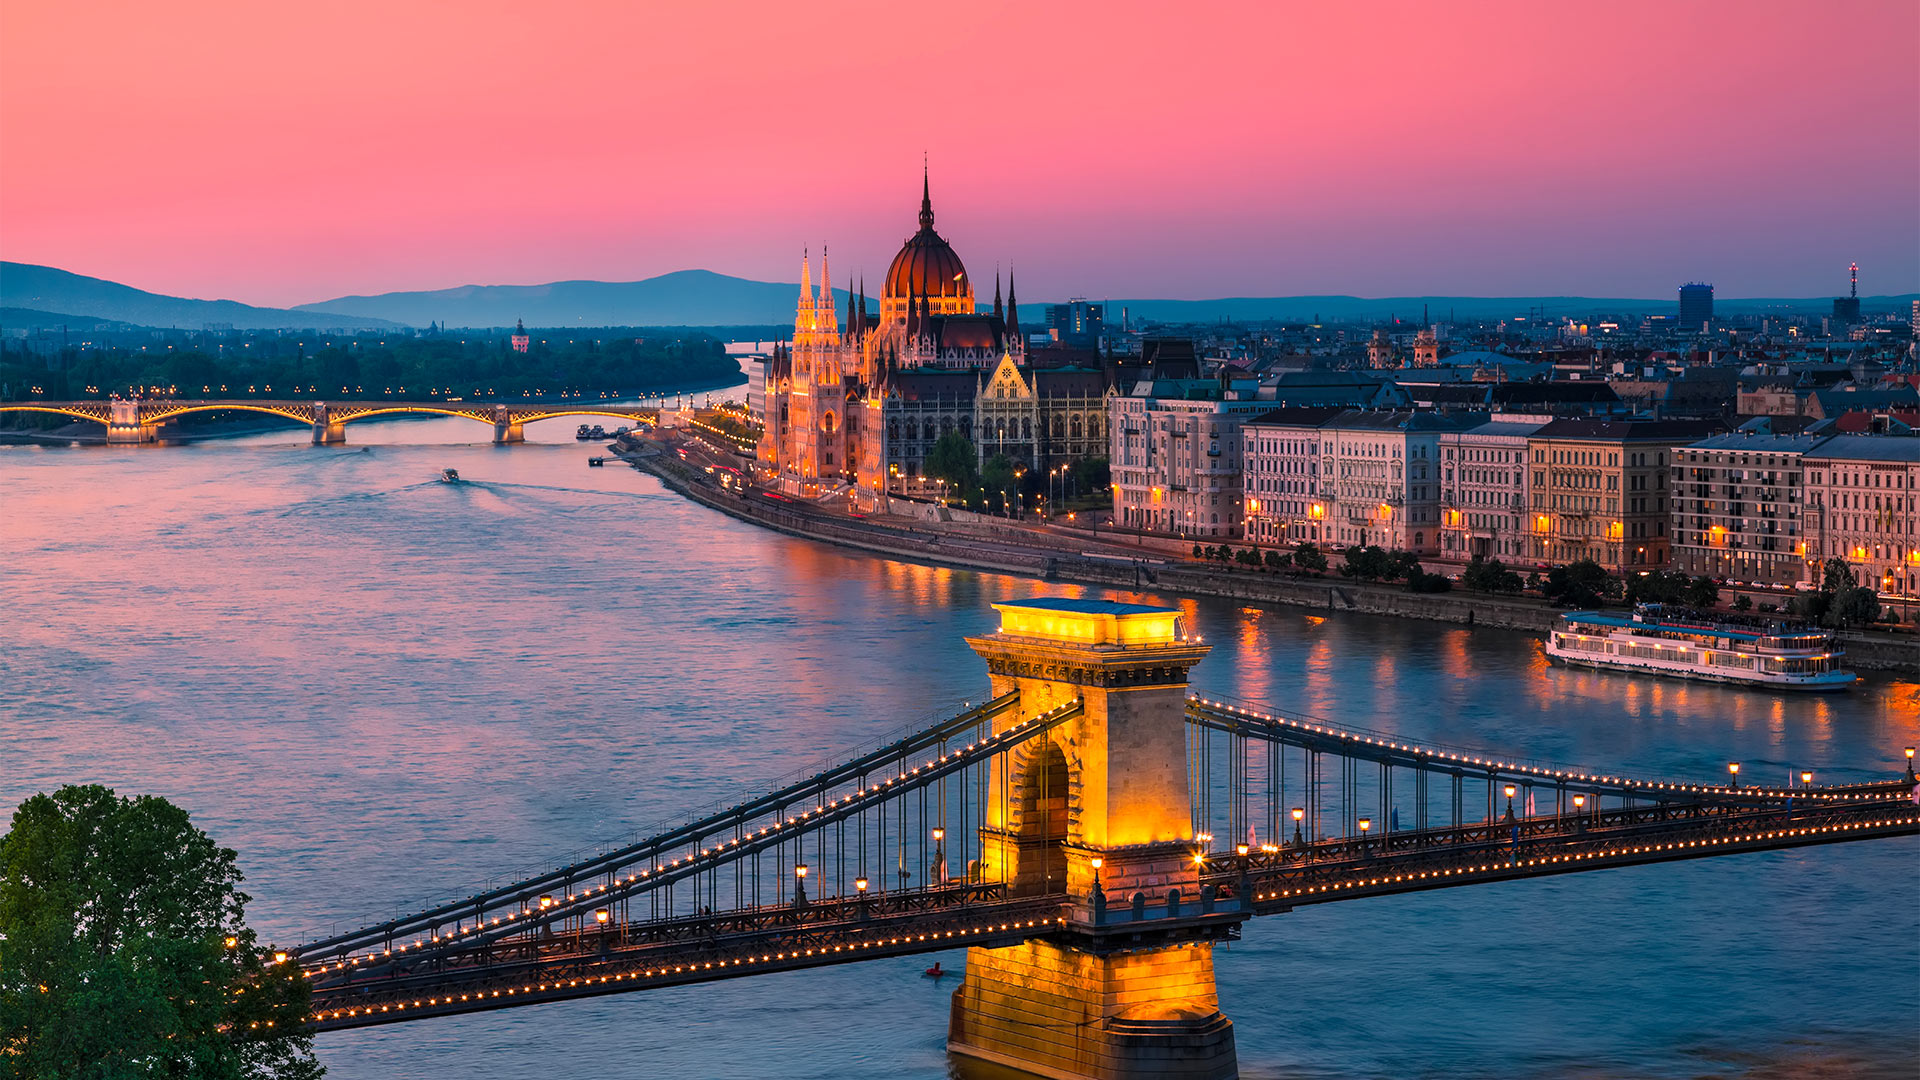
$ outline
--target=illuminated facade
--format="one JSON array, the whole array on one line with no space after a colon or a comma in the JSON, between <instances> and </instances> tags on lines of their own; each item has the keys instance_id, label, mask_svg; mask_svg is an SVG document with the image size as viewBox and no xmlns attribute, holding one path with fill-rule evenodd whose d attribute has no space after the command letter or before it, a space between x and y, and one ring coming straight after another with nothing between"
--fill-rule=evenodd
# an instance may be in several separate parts
<instances>
[{"instance_id":1,"label":"illuminated facade","mask_svg":"<svg viewBox=\"0 0 1920 1080\"><path fill-rule=\"evenodd\" d=\"M1441 530L1440 557L1463 562L1478 556L1511 562L1528 554L1526 526L1530 491L1528 483L1527 439L1550 421L1546 417L1495 415L1491 420L1463 430L1443 432L1440 437Z\"/></svg>"},{"instance_id":2,"label":"illuminated facade","mask_svg":"<svg viewBox=\"0 0 1920 1080\"><path fill-rule=\"evenodd\" d=\"M1808 486L1804 530L1808 544L1808 580L1819 580L1821 567L1828 558L1842 558L1851 566L1860 585L1876 589L1884 596L1914 597L1920 590L1920 518L1915 499L1920 497L1920 436L1836 435L1801 456Z\"/></svg>"},{"instance_id":3,"label":"illuminated facade","mask_svg":"<svg viewBox=\"0 0 1920 1080\"><path fill-rule=\"evenodd\" d=\"M1589 558L1616 574L1665 567L1669 560L1669 473L1672 449L1710 434L1719 425L1706 421L1607 421L1563 418L1549 423L1529 437L1529 551L1535 563L1557 566Z\"/></svg>"},{"instance_id":4,"label":"illuminated facade","mask_svg":"<svg viewBox=\"0 0 1920 1080\"><path fill-rule=\"evenodd\" d=\"M1808 548L1803 530L1803 512L1807 510L1803 455L1824 440L1821 436L1801 434L1778 435L1741 431L1712 437L1674 449L1672 464L1673 530L1671 552L1672 568L1689 574L1766 584L1789 584L1804 579Z\"/></svg>"},{"instance_id":5,"label":"illuminated facade","mask_svg":"<svg viewBox=\"0 0 1920 1080\"><path fill-rule=\"evenodd\" d=\"M935 230L930 194L924 182L918 230L899 250L885 276L877 317L868 310L864 285L849 293L844 322L837 310L828 260L824 254L816 287L810 258L804 264L791 345L777 347L766 362L761 418L766 429L756 456L765 475L793 494L814 498L843 491L870 505L888 490L925 494L924 458L941 436L958 433L972 442L981 461L1000 453L1031 469L1105 452L1106 377L1097 369L1032 367L1020 327L1012 278L1003 304L997 279L992 313L977 312L974 286L954 249Z\"/></svg>"}]
</instances>

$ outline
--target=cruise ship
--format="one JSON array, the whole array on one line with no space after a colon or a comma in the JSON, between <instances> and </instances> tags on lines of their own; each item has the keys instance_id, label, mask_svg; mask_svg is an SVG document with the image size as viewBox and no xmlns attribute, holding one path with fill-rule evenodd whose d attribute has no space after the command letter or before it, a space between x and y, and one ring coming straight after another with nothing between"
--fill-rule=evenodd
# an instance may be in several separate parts
<instances>
[{"instance_id":1,"label":"cruise ship","mask_svg":"<svg viewBox=\"0 0 1920 1080\"><path fill-rule=\"evenodd\" d=\"M1778 689L1837 690L1851 686L1858 677L1841 666L1843 653L1830 633L1815 627L1765 619L1744 620L1707 616L1648 603L1629 615L1590 611L1568 612L1547 636L1547 656L1564 664Z\"/></svg>"}]
</instances>

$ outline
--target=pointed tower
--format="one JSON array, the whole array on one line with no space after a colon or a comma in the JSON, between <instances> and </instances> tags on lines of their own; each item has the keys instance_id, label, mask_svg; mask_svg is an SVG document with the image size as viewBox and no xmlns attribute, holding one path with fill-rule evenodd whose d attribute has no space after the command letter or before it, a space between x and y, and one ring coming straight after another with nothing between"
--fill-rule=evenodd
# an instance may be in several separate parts
<instances>
[{"instance_id":1,"label":"pointed tower","mask_svg":"<svg viewBox=\"0 0 1920 1080\"><path fill-rule=\"evenodd\" d=\"M796 334L812 330L815 299L811 283L810 262L810 251L803 249L803 263L800 287L800 297L797 305L795 326Z\"/></svg>"},{"instance_id":2,"label":"pointed tower","mask_svg":"<svg viewBox=\"0 0 1920 1080\"><path fill-rule=\"evenodd\" d=\"M1017 309L1017 299L1014 273L1010 265L1008 279L1008 289L1006 319L1006 329L1009 351L1023 351L1019 329Z\"/></svg>"},{"instance_id":3,"label":"pointed tower","mask_svg":"<svg viewBox=\"0 0 1920 1080\"><path fill-rule=\"evenodd\" d=\"M993 314L996 319L1004 319L1004 310L1002 300L999 269L996 265L995 288Z\"/></svg>"},{"instance_id":4,"label":"pointed tower","mask_svg":"<svg viewBox=\"0 0 1920 1080\"><path fill-rule=\"evenodd\" d=\"M838 331L838 313L833 299L827 250L823 245L822 272L818 297L816 301L817 329L829 333Z\"/></svg>"}]
</instances>

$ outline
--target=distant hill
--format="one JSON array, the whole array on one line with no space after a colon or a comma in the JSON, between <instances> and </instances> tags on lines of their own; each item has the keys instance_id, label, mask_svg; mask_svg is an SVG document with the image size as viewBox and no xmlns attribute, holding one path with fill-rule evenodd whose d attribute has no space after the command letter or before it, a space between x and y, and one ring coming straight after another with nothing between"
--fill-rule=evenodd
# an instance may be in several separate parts
<instances>
[{"instance_id":1,"label":"distant hill","mask_svg":"<svg viewBox=\"0 0 1920 1080\"><path fill-rule=\"evenodd\" d=\"M229 300L203 300L167 296L50 267L14 262L0 262L0 306L95 317L153 327L199 330L207 324L229 324L237 329L313 328L318 329L393 329L396 324L384 320L349 314L326 314L257 307Z\"/></svg>"},{"instance_id":2,"label":"distant hill","mask_svg":"<svg viewBox=\"0 0 1920 1080\"><path fill-rule=\"evenodd\" d=\"M736 324L791 325L799 284L768 283L728 276L705 270L685 270L631 282L563 281L537 285L472 285L440 290L345 297L299 306L294 310L369 316L424 327L435 322L452 327L504 327L521 320L531 327L654 326L706 326ZM847 292L835 289L838 304L844 312Z\"/></svg>"},{"instance_id":3,"label":"distant hill","mask_svg":"<svg viewBox=\"0 0 1920 1080\"><path fill-rule=\"evenodd\" d=\"M70 332L125 332L145 329L145 327L121 321L93 316L51 312L15 307L0 307L0 328L38 330L59 330L63 328Z\"/></svg>"}]
</instances>

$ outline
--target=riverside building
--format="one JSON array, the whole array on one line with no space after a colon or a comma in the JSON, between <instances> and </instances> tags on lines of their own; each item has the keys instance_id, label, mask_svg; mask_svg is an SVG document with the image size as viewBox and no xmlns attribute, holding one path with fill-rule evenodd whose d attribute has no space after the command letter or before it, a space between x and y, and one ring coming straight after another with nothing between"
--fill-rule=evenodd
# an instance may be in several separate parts
<instances>
[{"instance_id":1,"label":"riverside building","mask_svg":"<svg viewBox=\"0 0 1920 1080\"><path fill-rule=\"evenodd\" d=\"M1393 410L1291 408L1271 411L1250 421L1245 432L1244 474L1249 482L1248 539L1263 543L1311 542L1327 546L1373 545L1423 554L1438 553L1440 529L1439 439L1462 422L1443 414Z\"/></svg>"},{"instance_id":2,"label":"riverside building","mask_svg":"<svg viewBox=\"0 0 1920 1080\"><path fill-rule=\"evenodd\" d=\"M1527 520L1530 491L1528 462L1528 438L1552 421L1550 417L1499 414L1462 430L1442 432L1439 438L1441 502L1440 558L1463 563L1479 556L1511 562L1528 556Z\"/></svg>"},{"instance_id":3,"label":"riverside building","mask_svg":"<svg viewBox=\"0 0 1920 1080\"><path fill-rule=\"evenodd\" d=\"M1686 573L1768 585L1791 584L1803 579L1808 550L1802 522L1806 496L1803 456L1826 439L1819 434L1772 434L1745 428L1674 448L1672 466L1673 526L1671 552L1672 568Z\"/></svg>"},{"instance_id":4,"label":"riverside building","mask_svg":"<svg viewBox=\"0 0 1920 1080\"><path fill-rule=\"evenodd\" d=\"M956 433L971 441L981 463L1000 453L1035 471L1105 452L1110 378L1099 367L1041 367L1031 363L1021 331L1012 276L1003 303L997 278L992 312L977 311L973 283L953 247L935 230L929 189L924 179L918 228L893 259L884 278L877 316L868 310L864 284L849 292L844 323L838 310L825 254L815 288L810 258L804 261L792 342L767 357L760 417L765 429L755 455L764 479L792 495L811 498L845 492L857 505L878 506L888 492L931 494L924 473L925 456L942 436Z\"/></svg>"},{"instance_id":5,"label":"riverside building","mask_svg":"<svg viewBox=\"0 0 1920 1080\"><path fill-rule=\"evenodd\" d=\"M1853 569L1859 583L1889 596L1911 598L1920 592L1920 532L1915 505L1920 486L1920 437L1884 435L1837 435L1824 440L1801 456L1807 490L1803 528L1808 545L1806 570L1809 581L1818 581L1826 559L1844 559Z\"/></svg>"},{"instance_id":6,"label":"riverside building","mask_svg":"<svg viewBox=\"0 0 1920 1080\"><path fill-rule=\"evenodd\" d=\"M1542 426L1528 438L1529 503L1528 546L1532 559L1540 565L1561 565L1589 558L1616 575L1667 566L1669 555L1669 477L1671 448L1706 436L1719 426L1711 421L1615 421L1562 418Z\"/></svg>"},{"instance_id":7,"label":"riverside building","mask_svg":"<svg viewBox=\"0 0 1920 1080\"><path fill-rule=\"evenodd\" d=\"M1225 376L1214 379L1153 378L1137 382L1131 392L1111 398L1111 472L1115 523L1125 527L1191 538L1239 538L1242 534L1242 423L1273 406L1271 387L1263 388L1254 379Z\"/></svg>"}]
</instances>

